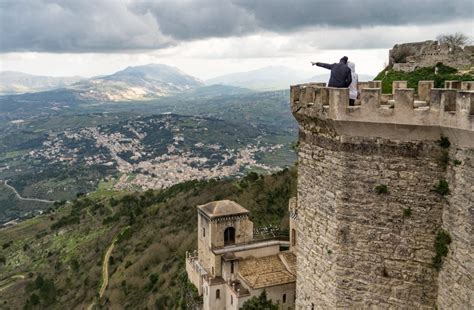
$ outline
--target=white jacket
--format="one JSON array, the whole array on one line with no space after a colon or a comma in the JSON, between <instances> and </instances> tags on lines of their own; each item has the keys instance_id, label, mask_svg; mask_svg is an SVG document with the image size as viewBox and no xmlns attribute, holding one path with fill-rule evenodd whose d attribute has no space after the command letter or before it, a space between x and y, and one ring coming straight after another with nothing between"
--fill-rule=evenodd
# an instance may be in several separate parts
<instances>
[{"instance_id":1,"label":"white jacket","mask_svg":"<svg viewBox=\"0 0 474 310\"><path fill-rule=\"evenodd\" d=\"M350 85L349 86L349 98L354 100L357 99L358 93L358 86L357 88L358 80L358 76L355 72L355 64L352 62L348 62L347 64L350 69L351 69L351 73L352 81Z\"/></svg>"}]
</instances>

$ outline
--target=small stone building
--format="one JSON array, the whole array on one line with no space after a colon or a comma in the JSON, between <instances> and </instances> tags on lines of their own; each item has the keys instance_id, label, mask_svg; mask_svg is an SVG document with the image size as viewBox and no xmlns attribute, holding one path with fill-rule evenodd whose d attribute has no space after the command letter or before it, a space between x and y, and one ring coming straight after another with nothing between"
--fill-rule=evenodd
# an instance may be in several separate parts
<instances>
[{"instance_id":1,"label":"small stone building","mask_svg":"<svg viewBox=\"0 0 474 310\"><path fill-rule=\"evenodd\" d=\"M198 250L186 255L186 270L190 281L197 287L199 294L203 296L203 309L239 309L243 303L254 296L258 296L264 289L267 293L267 297L279 304L280 309L294 309L296 277L295 278L296 258L292 251L280 251L281 246L289 246L289 242L285 241L268 239L258 240L254 239L253 224L249 219L249 211L233 201L224 200L211 202L197 207L198 211Z\"/></svg>"}]
</instances>

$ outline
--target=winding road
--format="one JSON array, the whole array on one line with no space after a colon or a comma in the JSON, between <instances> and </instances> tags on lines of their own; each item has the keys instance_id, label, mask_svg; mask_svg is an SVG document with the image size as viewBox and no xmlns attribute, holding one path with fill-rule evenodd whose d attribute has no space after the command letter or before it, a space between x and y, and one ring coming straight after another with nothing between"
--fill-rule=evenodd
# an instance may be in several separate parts
<instances>
[{"instance_id":1,"label":"winding road","mask_svg":"<svg viewBox=\"0 0 474 310\"><path fill-rule=\"evenodd\" d=\"M8 184L8 180L5 180L4 182L5 186L12 190L15 194L16 196L19 200L28 201L32 201L46 203L54 203L54 201L42 199L32 198L26 198L21 196L14 187Z\"/></svg>"}]
</instances>

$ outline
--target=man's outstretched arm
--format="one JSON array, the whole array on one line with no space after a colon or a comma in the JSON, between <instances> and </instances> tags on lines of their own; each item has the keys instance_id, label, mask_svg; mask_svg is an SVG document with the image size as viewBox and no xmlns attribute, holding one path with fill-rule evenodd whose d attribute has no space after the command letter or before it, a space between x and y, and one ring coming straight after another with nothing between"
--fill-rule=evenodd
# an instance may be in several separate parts
<instances>
[{"instance_id":1,"label":"man's outstretched arm","mask_svg":"<svg viewBox=\"0 0 474 310\"><path fill-rule=\"evenodd\" d=\"M331 70L333 66L333 64L322 63L320 62L316 62L314 63L313 61L312 65L314 65L325 68Z\"/></svg>"}]
</instances>

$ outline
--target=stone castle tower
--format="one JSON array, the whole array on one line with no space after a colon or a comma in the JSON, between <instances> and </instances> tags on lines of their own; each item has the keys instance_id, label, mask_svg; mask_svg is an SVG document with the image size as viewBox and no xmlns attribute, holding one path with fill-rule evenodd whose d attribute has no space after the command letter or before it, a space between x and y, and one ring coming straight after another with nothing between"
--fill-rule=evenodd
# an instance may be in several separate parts
<instances>
[{"instance_id":1,"label":"stone castle tower","mask_svg":"<svg viewBox=\"0 0 474 310\"><path fill-rule=\"evenodd\" d=\"M280 310L294 310L295 292L296 257L292 251L285 250L290 246L290 242L269 237L254 235L253 223L249 218L249 211L235 202L227 200L209 202L204 205L197 206L198 216L198 250L186 254L186 271L190 282L194 284L202 298L202 310L239 310L246 301L266 291L268 298L279 305Z\"/></svg>"},{"instance_id":2,"label":"stone castle tower","mask_svg":"<svg viewBox=\"0 0 474 310\"><path fill-rule=\"evenodd\" d=\"M474 309L474 303L474 117L474 92L465 89L472 89L473 82L447 83L447 87L458 87L463 89L434 89L430 81L420 82L419 95L398 81L392 95L382 95L379 83L371 81L370 88L362 89L359 105L348 106L348 89L327 88L319 84L291 86L291 109L299 125L298 188L297 201L290 208L297 254L297 309L371 308ZM438 250L434 245L438 238Z\"/></svg>"}]
</instances>

